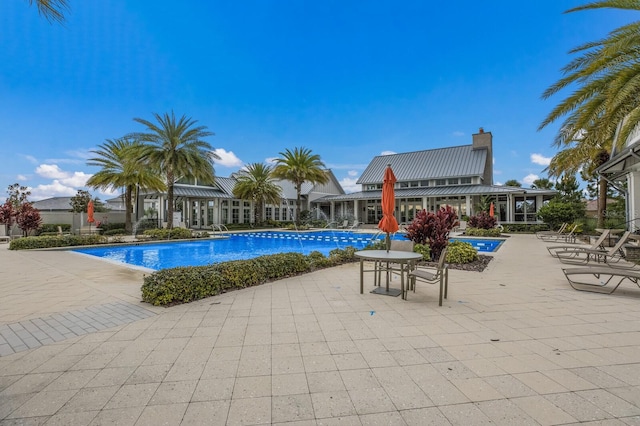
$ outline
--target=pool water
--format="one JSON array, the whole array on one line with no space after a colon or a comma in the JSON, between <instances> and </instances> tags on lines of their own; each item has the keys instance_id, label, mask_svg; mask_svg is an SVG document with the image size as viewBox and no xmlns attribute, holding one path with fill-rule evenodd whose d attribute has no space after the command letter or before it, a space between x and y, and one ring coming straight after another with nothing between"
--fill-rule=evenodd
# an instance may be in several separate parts
<instances>
[{"instance_id":1,"label":"pool water","mask_svg":"<svg viewBox=\"0 0 640 426\"><path fill-rule=\"evenodd\" d=\"M154 270L183 266L196 266L235 260L247 259L270 254L288 252L298 252L307 255L313 251L318 251L327 256L331 250L338 248L343 249L349 246L361 249L370 244L374 238L379 240L384 238L384 234L373 235L364 233L327 231L298 233L291 232L264 231L266 232L236 233L229 234L229 239L207 239L191 241L99 247L73 249L74 252L100 257L112 261ZM481 251L489 251L485 243L497 240L464 239L473 243ZM392 239L405 240L402 235L392 235Z\"/></svg>"},{"instance_id":2,"label":"pool water","mask_svg":"<svg viewBox=\"0 0 640 426\"><path fill-rule=\"evenodd\" d=\"M503 239L493 239L471 238L461 238L457 237L449 241L460 241L469 243L479 252L493 252L497 251L500 246L505 240Z\"/></svg>"}]
</instances>

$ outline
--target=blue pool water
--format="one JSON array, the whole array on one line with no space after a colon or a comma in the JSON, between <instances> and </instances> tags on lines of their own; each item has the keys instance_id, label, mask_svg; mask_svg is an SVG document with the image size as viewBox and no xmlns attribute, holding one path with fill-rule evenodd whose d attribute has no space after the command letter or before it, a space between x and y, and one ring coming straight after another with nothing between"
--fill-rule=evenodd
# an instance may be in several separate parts
<instances>
[{"instance_id":1,"label":"blue pool water","mask_svg":"<svg viewBox=\"0 0 640 426\"><path fill-rule=\"evenodd\" d=\"M316 250L327 256L331 250L351 246L360 250L372 242L373 234L346 232L314 232L304 233L267 231L269 232L258 232L230 234L229 239L207 239L192 241L85 248L74 249L75 252L96 256L113 261L155 270L183 266L195 266L234 260L247 259L269 254L288 252L296 252L307 254ZM468 239L464 241L475 242L480 251L489 251L483 243L496 241L494 240ZM393 235L393 239L404 240L403 235ZM377 239L382 239L385 235L377 235Z\"/></svg>"},{"instance_id":2,"label":"blue pool water","mask_svg":"<svg viewBox=\"0 0 640 426\"><path fill-rule=\"evenodd\" d=\"M493 252L497 250L504 241L504 239L492 239L470 238L461 238L457 237L449 241L461 241L470 243L478 252Z\"/></svg>"}]
</instances>

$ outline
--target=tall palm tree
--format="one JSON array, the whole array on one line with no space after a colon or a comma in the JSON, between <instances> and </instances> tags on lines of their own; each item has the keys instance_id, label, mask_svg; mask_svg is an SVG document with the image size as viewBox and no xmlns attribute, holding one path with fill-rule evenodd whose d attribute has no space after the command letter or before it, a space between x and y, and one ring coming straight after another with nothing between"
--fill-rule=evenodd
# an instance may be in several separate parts
<instances>
[{"instance_id":1,"label":"tall palm tree","mask_svg":"<svg viewBox=\"0 0 640 426\"><path fill-rule=\"evenodd\" d=\"M35 3L39 13L42 16L50 22L57 22L62 24L65 20L65 12L70 9L67 0L28 0L30 6Z\"/></svg>"},{"instance_id":2,"label":"tall palm tree","mask_svg":"<svg viewBox=\"0 0 640 426\"><path fill-rule=\"evenodd\" d=\"M578 88L553 109L540 125L539 130L565 116L565 118L553 144L562 149L554 158L549 168L550 175L558 176L565 172L573 172L582 168L594 170L608 158L614 146L620 148L640 121L640 20L614 30L604 39L584 44L569 52L580 55L563 68L564 77L543 92L543 98L549 98L571 85L577 84ZM568 10L567 13L594 9L610 8L640 11L640 0L605 0L594 2ZM607 181L601 178L599 184L598 222L602 226L606 204Z\"/></svg>"},{"instance_id":3,"label":"tall palm tree","mask_svg":"<svg viewBox=\"0 0 640 426\"><path fill-rule=\"evenodd\" d=\"M173 228L174 196L174 183L181 178L195 179L204 184L213 184L215 177L213 165L213 159L220 159L213 151L212 145L202 139L215 134L207 130L207 126L194 126L198 122L184 115L177 120L173 112L162 115L154 113L157 124L141 118L134 118L135 121L147 127L147 133L137 133L133 135L145 143L144 154L152 166L165 173L165 181L167 188L167 225L169 229Z\"/></svg>"},{"instance_id":4,"label":"tall palm tree","mask_svg":"<svg viewBox=\"0 0 640 426\"><path fill-rule=\"evenodd\" d=\"M535 180L531 183L531 188L540 189L553 189L554 185L552 181L547 178L539 178Z\"/></svg>"},{"instance_id":5,"label":"tall palm tree","mask_svg":"<svg viewBox=\"0 0 640 426\"><path fill-rule=\"evenodd\" d=\"M142 156L144 146L138 140L126 138L108 140L96 150L90 151L97 156L89 159L87 165L101 167L99 171L89 178L87 185L94 188L108 189L117 188L124 188L125 216L125 228L127 232L132 232L132 221L133 199L137 188L155 190L165 190L165 185L159 174L145 162Z\"/></svg>"},{"instance_id":6,"label":"tall palm tree","mask_svg":"<svg viewBox=\"0 0 640 426\"><path fill-rule=\"evenodd\" d=\"M296 209L296 223L300 224L301 202L301 186L305 182L324 184L329 181L329 177L326 168L319 155L313 154L311 150L303 147L296 147L292 151L288 149L278 154L282 157L275 159L276 165L273 171L273 175L277 178L287 180L293 183L296 189L297 196Z\"/></svg>"},{"instance_id":7,"label":"tall palm tree","mask_svg":"<svg viewBox=\"0 0 640 426\"><path fill-rule=\"evenodd\" d=\"M254 201L254 216L256 221L264 222L263 211L264 204L270 204L279 205L281 198L281 188L275 183L275 179L272 174L273 167L260 163L252 163L238 173L236 178L237 182L233 189L233 193L236 198Z\"/></svg>"},{"instance_id":8,"label":"tall palm tree","mask_svg":"<svg viewBox=\"0 0 640 426\"><path fill-rule=\"evenodd\" d=\"M522 185L520 182L515 179L508 179L504 184L505 186L516 187L521 187Z\"/></svg>"}]
</instances>

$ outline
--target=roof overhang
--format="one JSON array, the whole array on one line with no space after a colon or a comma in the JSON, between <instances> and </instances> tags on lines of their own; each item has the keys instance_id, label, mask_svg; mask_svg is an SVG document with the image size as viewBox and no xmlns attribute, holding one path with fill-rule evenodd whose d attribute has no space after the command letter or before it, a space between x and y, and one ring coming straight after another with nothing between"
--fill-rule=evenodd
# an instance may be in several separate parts
<instances>
[{"instance_id":1,"label":"roof overhang","mask_svg":"<svg viewBox=\"0 0 640 426\"><path fill-rule=\"evenodd\" d=\"M640 142L637 142L627 147L614 157L596 169L597 174L605 175L609 180L616 180L631 171L632 167L640 163Z\"/></svg>"}]
</instances>

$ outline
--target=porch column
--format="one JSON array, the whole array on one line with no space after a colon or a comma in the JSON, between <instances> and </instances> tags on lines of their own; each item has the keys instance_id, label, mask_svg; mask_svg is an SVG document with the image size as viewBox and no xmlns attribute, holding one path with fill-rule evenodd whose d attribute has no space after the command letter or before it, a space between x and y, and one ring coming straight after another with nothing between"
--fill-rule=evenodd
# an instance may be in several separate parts
<instances>
[{"instance_id":1,"label":"porch column","mask_svg":"<svg viewBox=\"0 0 640 426\"><path fill-rule=\"evenodd\" d=\"M158 222L159 220L158 226L162 228L163 226L163 222L166 222L165 215L166 217L165 210L165 205L164 198L161 194L158 199Z\"/></svg>"},{"instance_id":2,"label":"porch column","mask_svg":"<svg viewBox=\"0 0 640 426\"><path fill-rule=\"evenodd\" d=\"M627 175L628 190L627 199L627 206L628 210L627 212L629 224L629 230L634 231L640 228L640 172L632 172Z\"/></svg>"},{"instance_id":3,"label":"porch column","mask_svg":"<svg viewBox=\"0 0 640 426\"><path fill-rule=\"evenodd\" d=\"M358 200L354 200L354 219L360 221L359 216L359 204Z\"/></svg>"},{"instance_id":4,"label":"porch column","mask_svg":"<svg viewBox=\"0 0 640 426\"><path fill-rule=\"evenodd\" d=\"M466 207L466 214L469 216L471 216L471 197L470 195L466 195L465 197Z\"/></svg>"},{"instance_id":5,"label":"porch column","mask_svg":"<svg viewBox=\"0 0 640 426\"><path fill-rule=\"evenodd\" d=\"M329 221L334 221L335 215L335 203L336 202L332 201L330 203L330 210Z\"/></svg>"}]
</instances>

